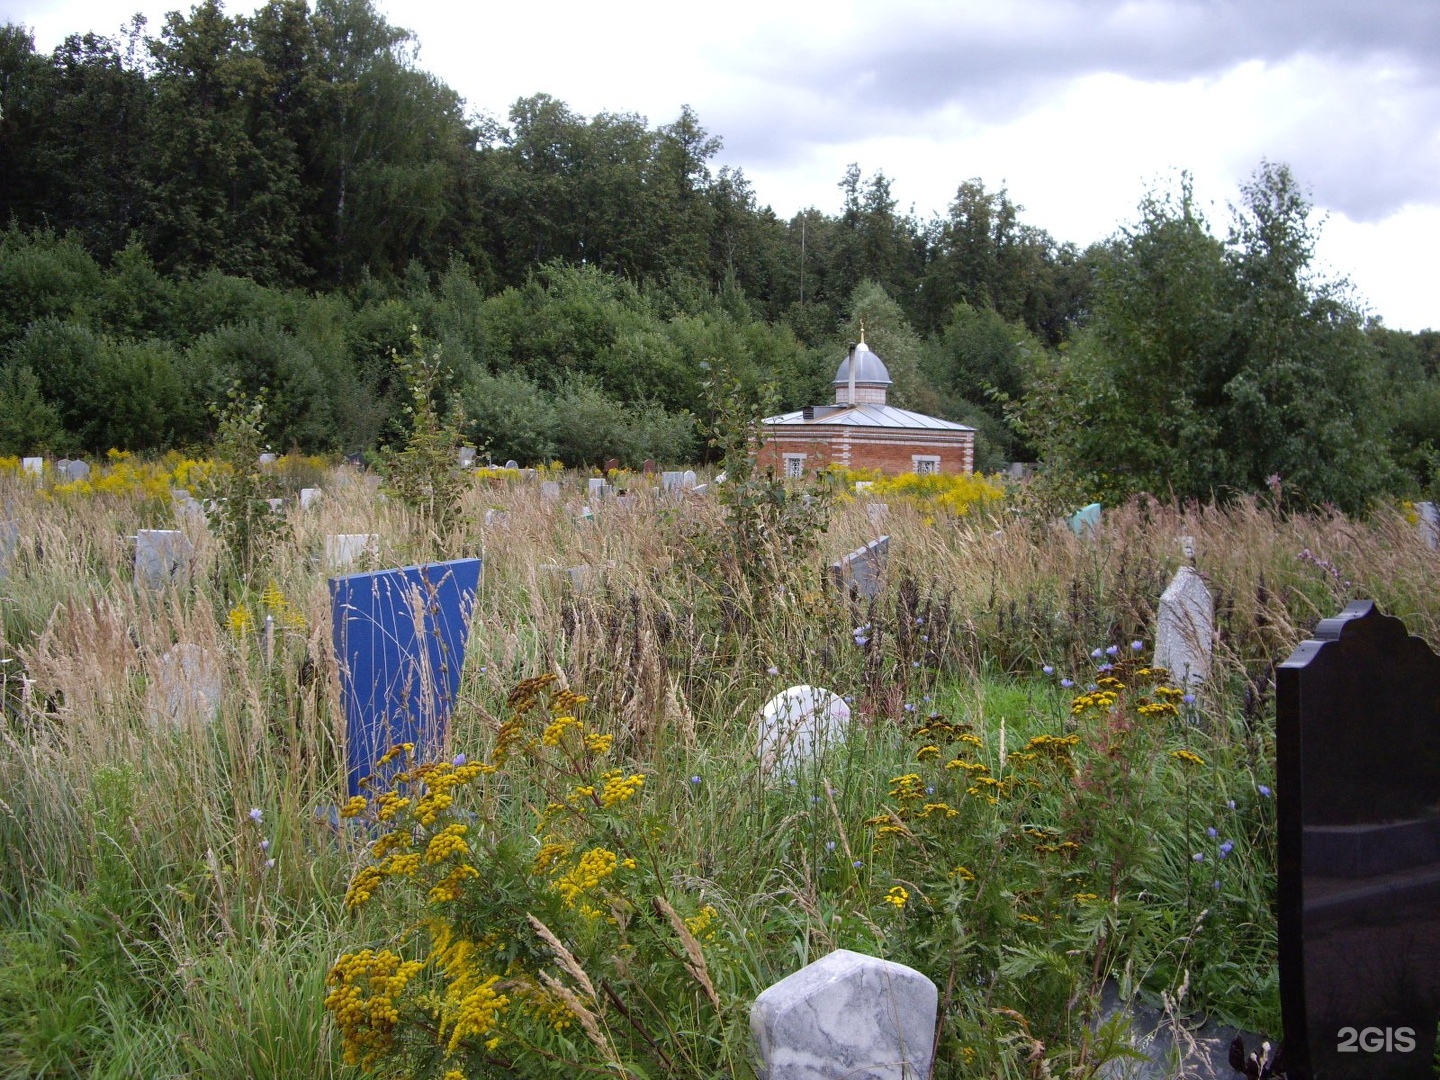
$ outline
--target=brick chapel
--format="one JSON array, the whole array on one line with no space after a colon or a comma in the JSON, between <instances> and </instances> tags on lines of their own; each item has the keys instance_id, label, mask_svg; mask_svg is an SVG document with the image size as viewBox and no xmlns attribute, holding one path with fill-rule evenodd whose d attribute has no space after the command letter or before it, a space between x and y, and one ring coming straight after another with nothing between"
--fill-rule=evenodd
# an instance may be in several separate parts
<instances>
[{"instance_id":1,"label":"brick chapel","mask_svg":"<svg viewBox=\"0 0 1440 1080\"><path fill-rule=\"evenodd\" d=\"M888 405L885 398L892 381L880 357L865 344L863 330L858 343L852 345L835 375L835 404L812 406L763 420L765 441L758 460L762 468L771 467L779 475L796 478L812 475L817 469L832 464L855 468L875 468L888 475L903 473L968 473L973 471L975 428Z\"/></svg>"}]
</instances>

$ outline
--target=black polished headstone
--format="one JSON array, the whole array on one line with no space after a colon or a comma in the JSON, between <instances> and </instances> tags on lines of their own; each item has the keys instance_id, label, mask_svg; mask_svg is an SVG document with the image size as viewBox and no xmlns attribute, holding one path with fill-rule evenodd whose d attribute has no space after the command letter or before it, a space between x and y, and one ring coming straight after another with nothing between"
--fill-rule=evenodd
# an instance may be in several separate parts
<instances>
[{"instance_id":1,"label":"black polished headstone","mask_svg":"<svg viewBox=\"0 0 1440 1080\"><path fill-rule=\"evenodd\" d=\"M1339 616L1325 621L1277 670L1277 795L1279 886L1279 955L1285 1054L1289 1080L1428 1080L1435 1076L1436 1027L1440 1017L1440 658L1396 618L1382 615L1371 601L1355 601Z\"/></svg>"}]
</instances>

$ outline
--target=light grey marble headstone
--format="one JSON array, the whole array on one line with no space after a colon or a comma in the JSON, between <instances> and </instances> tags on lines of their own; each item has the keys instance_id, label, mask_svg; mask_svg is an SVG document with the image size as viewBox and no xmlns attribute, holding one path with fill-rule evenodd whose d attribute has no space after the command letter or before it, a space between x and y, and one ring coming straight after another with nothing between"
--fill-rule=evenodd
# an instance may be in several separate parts
<instances>
[{"instance_id":1,"label":"light grey marble headstone","mask_svg":"<svg viewBox=\"0 0 1440 1080\"><path fill-rule=\"evenodd\" d=\"M299 494L299 505L302 510L308 510L322 499L324 494L323 490L319 488L301 488Z\"/></svg>"},{"instance_id":2,"label":"light grey marble headstone","mask_svg":"<svg viewBox=\"0 0 1440 1080\"><path fill-rule=\"evenodd\" d=\"M687 470L682 473L681 484L682 489L692 489L696 486L697 480L697 474L692 470Z\"/></svg>"},{"instance_id":3,"label":"light grey marble headstone","mask_svg":"<svg viewBox=\"0 0 1440 1080\"><path fill-rule=\"evenodd\" d=\"M750 1022L758 1056L757 1072L761 1080L927 1080L930 1072L939 993L933 981L912 968L842 948L803 968L762 992L751 1007Z\"/></svg>"},{"instance_id":4,"label":"light grey marble headstone","mask_svg":"<svg viewBox=\"0 0 1440 1080\"><path fill-rule=\"evenodd\" d=\"M1426 501L1415 504L1415 508L1418 516L1418 531L1421 538L1431 550L1436 550L1440 543L1440 513L1434 503Z\"/></svg>"},{"instance_id":5,"label":"light grey marble headstone","mask_svg":"<svg viewBox=\"0 0 1440 1080\"><path fill-rule=\"evenodd\" d=\"M595 499L599 499L604 497L609 493L610 487L606 480L599 478L590 478L587 485L588 497Z\"/></svg>"},{"instance_id":6,"label":"light grey marble headstone","mask_svg":"<svg viewBox=\"0 0 1440 1080\"><path fill-rule=\"evenodd\" d=\"M757 755L762 770L767 774L792 771L810 762L831 745L843 743L851 714L850 708L841 697L825 689L802 684L790 687L769 701L761 711L758 722Z\"/></svg>"},{"instance_id":7,"label":"light grey marble headstone","mask_svg":"<svg viewBox=\"0 0 1440 1080\"><path fill-rule=\"evenodd\" d=\"M684 473L679 471L663 471L661 477L663 490L668 491L673 491L680 490L683 486Z\"/></svg>"},{"instance_id":8,"label":"light grey marble headstone","mask_svg":"<svg viewBox=\"0 0 1440 1080\"><path fill-rule=\"evenodd\" d=\"M888 559L889 535L882 536L849 554L831 566L831 577L842 591L852 591L864 599L872 599L881 593L883 585L883 576Z\"/></svg>"},{"instance_id":9,"label":"light grey marble headstone","mask_svg":"<svg viewBox=\"0 0 1440 1080\"><path fill-rule=\"evenodd\" d=\"M44 461L43 457L26 457L22 459L22 471L28 475L38 478L43 477L44 469Z\"/></svg>"},{"instance_id":10,"label":"light grey marble headstone","mask_svg":"<svg viewBox=\"0 0 1440 1080\"><path fill-rule=\"evenodd\" d=\"M520 467L517 461L511 459L506 462L504 467L508 470L513 470L518 471Z\"/></svg>"},{"instance_id":11,"label":"light grey marble headstone","mask_svg":"<svg viewBox=\"0 0 1440 1080\"><path fill-rule=\"evenodd\" d=\"M540 492L542 499L549 501L558 501L561 495L559 482L547 480L542 482L540 486Z\"/></svg>"},{"instance_id":12,"label":"light grey marble headstone","mask_svg":"<svg viewBox=\"0 0 1440 1080\"><path fill-rule=\"evenodd\" d=\"M864 493L873 487L873 481L857 481L855 484L855 490L857 494Z\"/></svg>"},{"instance_id":13,"label":"light grey marble headstone","mask_svg":"<svg viewBox=\"0 0 1440 1080\"><path fill-rule=\"evenodd\" d=\"M222 694L221 666L216 654L195 644L182 642L172 647L159 659L148 710L150 722L158 727L162 722L179 727L191 722L211 723L218 717Z\"/></svg>"},{"instance_id":14,"label":"light grey marble headstone","mask_svg":"<svg viewBox=\"0 0 1440 1080\"><path fill-rule=\"evenodd\" d=\"M365 556L377 561L379 553L379 534L337 534L327 536L325 542L325 562L328 567L334 569L345 569Z\"/></svg>"},{"instance_id":15,"label":"light grey marble headstone","mask_svg":"<svg viewBox=\"0 0 1440 1080\"><path fill-rule=\"evenodd\" d=\"M162 589L171 584L186 586L190 579L190 564L194 553L193 546L183 532L178 530L138 530L135 541L135 578L152 589Z\"/></svg>"},{"instance_id":16,"label":"light grey marble headstone","mask_svg":"<svg viewBox=\"0 0 1440 1080\"><path fill-rule=\"evenodd\" d=\"M66 470L71 463L71 459L65 458L61 458L56 463L56 470L62 472Z\"/></svg>"},{"instance_id":17,"label":"light grey marble headstone","mask_svg":"<svg viewBox=\"0 0 1440 1080\"><path fill-rule=\"evenodd\" d=\"M65 465L63 471L71 482L88 480L91 474L91 467L84 460L72 460Z\"/></svg>"},{"instance_id":18,"label":"light grey marble headstone","mask_svg":"<svg viewBox=\"0 0 1440 1080\"><path fill-rule=\"evenodd\" d=\"M693 490L694 494L700 496L707 494L708 490L708 484L698 484Z\"/></svg>"},{"instance_id":19,"label":"light grey marble headstone","mask_svg":"<svg viewBox=\"0 0 1440 1080\"><path fill-rule=\"evenodd\" d=\"M1194 567L1182 566L1161 597L1157 622L1154 664L1170 671L1175 680L1193 684L1201 682L1209 676L1213 649L1214 627L1214 605L1212 596L1200 573Z\"/></svg>"},{"instance_id":20,"label":"light grey marble headstone","mask_svg":"<svg viewBox=\"0 0 1440 1080\"><path fill-rule=\"evenodd\" d=\"M273 464L277 463L279 456L272 452L266 452L259 454L258 463L262 465Z\"/></svg>"},{"instance_id":21,"label":"light grey marble headstone","mask_svg":"<svg viewBox=\"0 0 1440 1080\"><path fill-rule=\"evenodd\" d=\"M457 459L459 467L464 468L469 468L474 465L477 451L475 447L461 446L457 453Z\"/></svg>"},{"instance_id":22,"label":"light grey marble headstone","mask_svg":"<svg viewBox=\"0 0 1440 1080\"><path fill-rule=\"evenodd\" d=\"M484 521L486 528L493 527L500 528L509 526L509 512L503 509L491 508L486 508Z\"/></svg>"}]
</instances>

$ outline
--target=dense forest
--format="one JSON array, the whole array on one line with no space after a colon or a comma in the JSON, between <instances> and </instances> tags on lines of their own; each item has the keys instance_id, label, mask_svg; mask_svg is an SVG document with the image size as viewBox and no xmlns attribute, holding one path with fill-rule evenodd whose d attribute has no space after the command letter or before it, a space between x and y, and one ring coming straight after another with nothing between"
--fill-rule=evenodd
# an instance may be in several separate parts
<instances>
[{"instance_id":1,"label":"dense forest","mask_svg":"<svg viewBox=\"0 0 1440 1080\"><path fill-rule=\"evenodd\" d=\"M363 452L403 435L405 389L393 356L409 350L413 326L446 362L445 407L459 410L467 436L499 460L693 459L705 455L706 378L720 364L777 408L827 400L836 363L861 322L894 376L893 402L979 427L981 467L1032 459L1062 488L1111 500L1139 491L1200 498L1278 486L1300 501L1358 507L1380 493L1433 493L1440 478L1440 332L1395 332L1364 318L1344 288L1312 273L1315 226L1299 183L1284 166L1261 162L1222 236L1198 213L1186 184L1147 196L1133 224L1084 251L1026 223L1006 192L966 178L943 216L899 213L887 175L852 166L838 180L835 206L779 220L738 169L714 167L721 144L688 108L666 125L632 114L581 115L545 94L516 101L504 122L470 113L455 92L416 65L414 37L387 23L367 0L272 0L252 17L231 16L211 0L149 35L138 19L122 36L73 35L47 57L22 25L0 29L0 454L203 446L230 387L266 392L270 438L278 450Z\"/></svg>"}]
</instances>

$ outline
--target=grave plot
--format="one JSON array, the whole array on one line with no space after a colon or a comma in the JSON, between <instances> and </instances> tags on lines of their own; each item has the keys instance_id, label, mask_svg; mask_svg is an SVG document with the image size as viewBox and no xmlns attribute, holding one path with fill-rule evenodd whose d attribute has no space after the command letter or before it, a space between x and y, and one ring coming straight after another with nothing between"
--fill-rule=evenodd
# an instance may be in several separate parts
<instances>
[{"instance_id":1,"label":"grave plot","mask_svg":"<svg viewBox=\"0 0 1440 1080\"><path fill-rule=\"evenodd\" d=\"M347 736L347 788L351 797L360 793L360 783L375 772L375 762L393 746L412 743L417 758L428 759L441 749L458 689L481 570L480 559L464 560L333 578L330 582L335 653L339 667Z\"/></svg>"},{"instance_id":2,"label":"grave plot","mask_svg":"<svg viewBox=\"0 0 1440 1080\"><path fill-rule=\"evenodd\" d=\"M883 588L883 577L888 559L890 537L885 535L848 554L832 565L830 569L832 580L845 594L853 599L869 600L879 596Z\"/></svg>"},{"instance_id":3,"label":"grave plot","mask_svg":"<svg viewBox=\"0 0 1440 1080\"><path fill-rule=\"evenodd\" d=\"M1321 622L1312 639L1301 644L1277 670L1277 766L1280 972L1285 1064L1294 1080L1428 1080L1433 1077L1436 1029L1440 1016L1440 659L1398 619L1381 614L1372 601L1355 601L1339 616Z\"/></svg>"}]
</instances>

